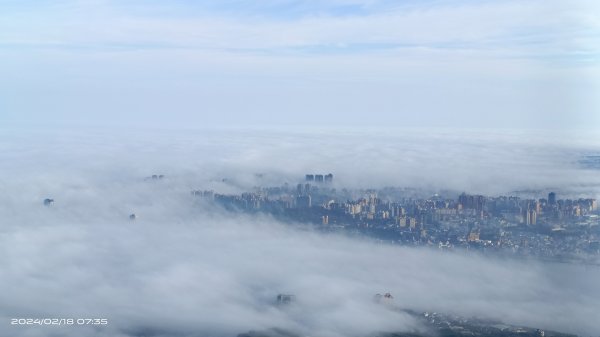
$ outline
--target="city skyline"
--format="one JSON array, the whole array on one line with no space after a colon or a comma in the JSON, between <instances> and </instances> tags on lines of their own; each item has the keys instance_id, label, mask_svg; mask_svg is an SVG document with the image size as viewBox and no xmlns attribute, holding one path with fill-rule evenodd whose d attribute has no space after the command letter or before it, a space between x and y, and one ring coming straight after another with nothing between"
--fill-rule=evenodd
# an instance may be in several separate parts
<instances>
[{"instance_id":1,"label":"city skyline","mask_svg":"<svg viewBox=\"0 0 600 337\"><path fill-rule=\"evenodd\" d=\"M600 261L596 257L600 252L600 233L596 228L600 223L597 200L584 195L572 199L557 197L557 192L548 192L547 197L514 195L488 196L446 191L427 196L427 191L414 188L388 186L382 189L377 188L354 190L333 184L333 175L329 173L329 180L317 179L318 175L306 174L305 180L298 183L296 187L287 183L281 186L271 186L259 185L240 194L225 194L212 190L192 190L191 195L210 211L226 210L233 213L268 214L285 223L308 224L323 232L356 233L392 244L431 247L448 250L465 249L493 255L543 258L547 259L600 265ZM151 180L164 179L154 175Z\"/></svg>"}]
</instances>

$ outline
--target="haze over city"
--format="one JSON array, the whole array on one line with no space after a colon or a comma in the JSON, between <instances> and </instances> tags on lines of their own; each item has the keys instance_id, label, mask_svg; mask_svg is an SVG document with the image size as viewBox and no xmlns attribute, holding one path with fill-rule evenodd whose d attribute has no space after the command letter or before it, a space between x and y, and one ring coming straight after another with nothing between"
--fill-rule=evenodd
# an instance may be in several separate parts
<instances>
[{"instance_id":1,"label":"haze over city","mask_svg":"<svg viewBox=\"0 0 600 337\"><path fill-rule=\"evenodd\" d=\"M360 337L457 336L598 337L600 258L600 156L599 65L600 7L595 1L472 1L468 0L414 1L361 0L173 1L104 0L1 1L0 5L0 289L0 336L154 336L281 337L288 336Z\"/></svg>"}]
</instances>

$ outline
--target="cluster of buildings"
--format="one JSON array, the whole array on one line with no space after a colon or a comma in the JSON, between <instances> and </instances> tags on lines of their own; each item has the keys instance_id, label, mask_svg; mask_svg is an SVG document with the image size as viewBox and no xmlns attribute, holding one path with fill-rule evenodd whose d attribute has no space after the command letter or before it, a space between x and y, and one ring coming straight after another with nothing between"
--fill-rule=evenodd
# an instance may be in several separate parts
<instances>
[{"instance_id":1,"label":"cluster of buildings","mask_svg":"<svg viewBox=\"0 0 600 337\"><path fill-rule=\"evenodd\" d=\"M305 179L306 182L327 183L332 183L333 181L333 174L330 173L325 175L321 174L306 174Z\"/></svg>"},{"instance_id":2,"label":"cluster of buildings","mask_svg":"<svg viewBox=\"0 0 600 337\"><path fill-rule=\"evenodd\" d=\"M443 249L464 248L491 252L565 259L587 257L600 257L600 220L597 200L592 198L560 199L553 191L544 198L523 198L516 196L486 196L463 193L452 197L436 195L427 198L417 197L406 189L388 188L377 190L338 190L325 184L311 183L320 175L307 175L305 181L292 188L287 185L282 187L257 188L253 191L236 195L219 194L212 191L192 191L193 195L213 202L229 210L251 212L266 212L283 219L315 224L324 231L348 231L352 233L363 234L396 244L433 246ZM323 176L323 181L330 181L334 177L330 174Z\"/></svg>"},{"instance_id":3,"label":"cluster of buildings","mask_svg":"<svg viewBox=\"0 0 600 337\"><path fill-rule=\"evenodd\" d=\"M467 318L454 315L443 314L435 312L425 312L418 316L429 326L433 327L443 336L505 336L534 337L576 337L576 336L553 331L546 331L541 329L519 326L515 326L496 321L484 319L472 318Z\"/></svg>"}]
</instances>

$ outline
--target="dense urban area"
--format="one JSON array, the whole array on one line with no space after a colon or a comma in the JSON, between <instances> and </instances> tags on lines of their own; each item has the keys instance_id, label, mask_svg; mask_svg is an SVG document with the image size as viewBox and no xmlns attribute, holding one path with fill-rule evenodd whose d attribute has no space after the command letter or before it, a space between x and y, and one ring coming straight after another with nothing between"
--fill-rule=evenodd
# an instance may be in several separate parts
<instances>
[{"instance_id":1,"label":"dense urban area","mask_svg":"<svg viewBox=\"0 0 600 337\"><path fill-rule=\"evenodd\" d=\"M501 256L530 257L552 261L581 263L600 267L600 216L596 199L588 197L561 198L560 193L550 192L534 199L534 191L507 196L488 196L452 191L441 191L428 197L423 189L388 187L377 189L345 189L335 185L331 174L308 174L298 183L272 187L255 187L250 191L239 194L223 194L210 190L191 190L191 198L210 210L269 215L292 224L308 224L325 233L339 233L355 236L365 236L391 244L428 247L441 250L464 250ZM478 317L462 317L447 313L421 312L395 305L392 293L375 294L374 300L392 310L411 316L427 330L410 332L373 334L374 337L421 337L428 336L451 337L477 336L486 337L574 337L574 335L536 328L518 326ZM237 337L300 337L295 332L274 328L269 330L241 333ZM278 294L272 303L282 310L296 305L296 296L292 294ZM145 178L146 181L158 182L164 180L166 176L157 174ZM54 199L47 198L43 202L48 208L54 204ZM132 221L139 219L135 213L128 217Z\"/></svg>"},{"instance_id":2,"label":"dense urban area","mask_svg":"<svg viewBox=\"0 0 600 337\"><path fill-rule=\"evenodd\" d=\"M312 224L324 231L366 235L395 244L436 247L443 250L465 249L483 252L519 256L533 256L544 259L598 263L600 256L600 231L597 200L592 198L562 199L554 191L540 198L526 198L515 196L488 196L463 193L440 193L427 198L419 197L416 190L407 188L384 188L376 190L351 190L334 188L332 174L307 174L304 180L295 186L287 184L277 187L256 187L253 191L237 195L216 193L209 190L194 190L192 195L220 206L230 211L267 213L284 220Z\"/></svg>"}]
</instances>

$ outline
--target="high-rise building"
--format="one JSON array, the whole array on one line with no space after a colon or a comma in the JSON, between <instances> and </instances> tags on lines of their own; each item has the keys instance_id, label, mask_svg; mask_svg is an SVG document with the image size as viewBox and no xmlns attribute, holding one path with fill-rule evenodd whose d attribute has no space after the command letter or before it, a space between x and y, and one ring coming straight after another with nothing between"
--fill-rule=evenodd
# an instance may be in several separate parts
<instances>
[{"instance_id":1,"label":"high-rise building","mask_svg":"<svg viewBox=\"0 0 600 337\"><path fill-rule=\"evenodd\" d=\"M321 183L325 182L330 183L333 181L333 174L330 173L326 175L320 174L306 174L305 177L305 181L310 182L314 182Z\"/></svg>"},{"instance_id":2,"label":"high-rise building","mask_svg":"<svg viewBox=\"0 0 600 337\"><path fill-rule=\"evenodd\" d=\"M302 195L296 197L296 207L299 208L309 208L312 206L311 201L311 196L309 195Z\"/></svg>"},{"instance_id":3,"label":"high-rise building","mask_svg":"<svg viewBox=\"0 0 600 337\"><path fill-rule=\"evenodd\" d=\"M296 300L296 296L295 295L287 294L281 294L277 295L277 304L280 305L288 305L292 303Z\"/></svg>"},{"instance_id":4,"label":"high-rise building","mask_svg":"<svg viewBox=\"0 0 600 337\"><path fill-rule=\"evenodd\" d=\"M485 203L486 200L484 196L480 195L469 195L465 193L463 193L459 196L458 200L463 209L474 209L479 211L483 210Z\"/></svg>"},{"instance_id":5,"label":"high-rise building","mask_svg":"<svg viewBox=\"0 0 600 337\"><path fill-rule=\"evenodd\" d=\"M536 225L537 221L537 213L534 209L530 209L524 212L524 223L527 225Z\"/></svg>"},{"instance_id":6,"label":"high-rise building","mask_svg":"<svg viewBox=\"0 0 600 337\"><path fill-rule=\"evenodd\" d=\"M553 205L556 204L556 193L554 192L550 192L548 195L548 203L549 205Z\"/></svg>"}]
</instances>

